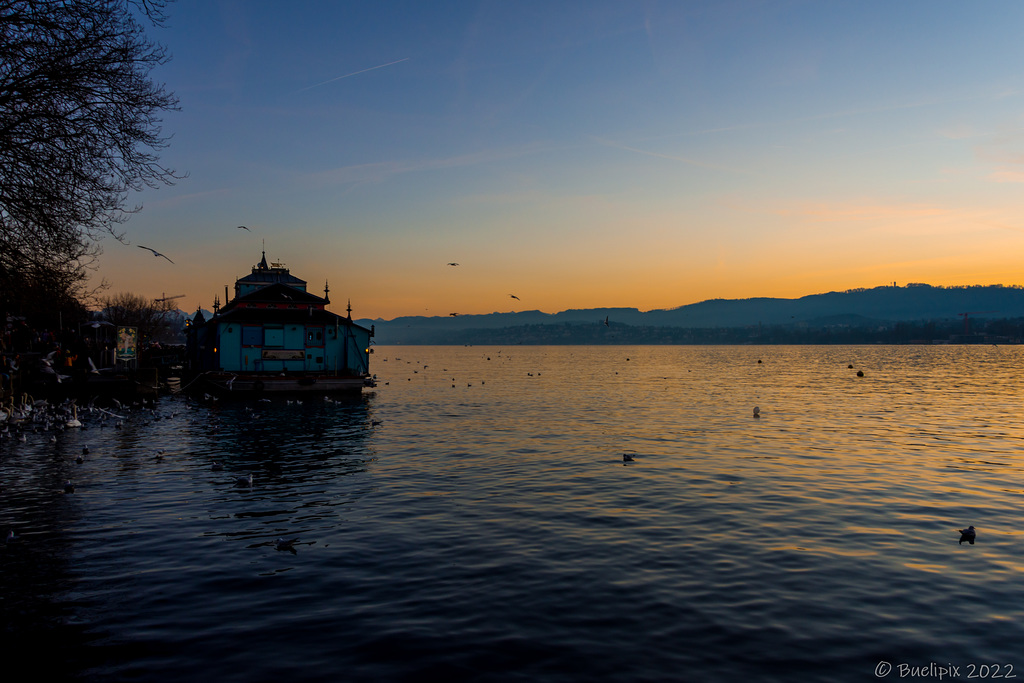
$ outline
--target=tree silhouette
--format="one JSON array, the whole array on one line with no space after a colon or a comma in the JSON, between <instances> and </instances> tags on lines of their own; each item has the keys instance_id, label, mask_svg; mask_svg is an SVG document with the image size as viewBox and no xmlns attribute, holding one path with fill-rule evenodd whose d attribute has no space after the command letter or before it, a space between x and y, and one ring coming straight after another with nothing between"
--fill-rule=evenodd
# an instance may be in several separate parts
<instances>
[{"instance_id":1,"label":"tree silhouette","mask_svg":"<svg viewBox=\"0 0 1024 683\"><path fill-rule=\"evenodd\" d=\"M128 205L129 194L142 188L172 183L177 176L159 163L158 153L168 143L161 131L161 113L177 108L177 98L150 79L150 71L169 59L163 47L147 40L140 20L158 24L164 19L165 0L0 0L0 293L0 306L14 307L23 280L69 283L75 296L99 253L98 241L106 235L124 239L117 227L141 207Z\"/></svg>"},{"instance_id":2,"label":"tree silhouette","mask_svg":"<svg viewBox=\"0 0 1024 683\"><path fill-rule=\"evenodd\" d=\"M172 313L176 308L172 301L149 299L133 293L120 293L99 298L102 319L116 326L133 326L138 328L140 342L167 340L172 336L170 326L175 319Z\"/></svg>"}]
</instances>

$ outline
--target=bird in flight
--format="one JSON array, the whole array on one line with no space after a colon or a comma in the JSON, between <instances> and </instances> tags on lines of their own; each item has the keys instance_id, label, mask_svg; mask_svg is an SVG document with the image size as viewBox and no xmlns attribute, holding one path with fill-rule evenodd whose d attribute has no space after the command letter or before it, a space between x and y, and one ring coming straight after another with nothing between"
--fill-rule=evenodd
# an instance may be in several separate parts
<instances>
[{"instance_id":1,"label":"bird in flight","mask_svg":"<svg viewBox=\"0 0 1024 683\"><path fill-rule=\"evenodd\" d=\"M510 298L517 299L515 300L520 300L519 297L513 294L509 294Z\"/></svg>"},{"instance_id":2,"label":"bird in flight","mask_svg":"<svg viewBox=\"0 0 1024 683\"><path fill-rule=\"evenodd\" d=\"M238 228L236 229L243 229L247 231L251 231L248 227L241 225L236 227Z\"/></svg>"},{"instance_id":3,"label":"bird in flight","mask_svg":"<svg viewBox=\"0 0 1024 683\"><path fill-rule=\"evenodd\" d=\"M450 262L446 264L449 266L459 266L459 263L454 262Z\"/></svg>"},{"instance_id":4,"label":"bird in flight","mask_svg":"<svg viewBox=\"0 0 1024 683\"><path fill-rule=\"evenodd\" d=\"M155 257L162 257L164 258L173 264L174 262L165 255L159 252L154 249L140 245L136 245L140 248L145 249L152 252Z\"/></svg>"},{"instance_id":5,"label":"bird in flight","mask_svg":"<svg viewBox=\"0 0 1024 683\"><path fill-rule=\"evenodd\" d=\"M604 323L605 326L609 326L609 318L610 317L606 316Z\"/></svg>"},{"instance_id":6,"label":"bird in flight","mask_svg":"<svg viewBox=\"0 0 1024 683\"><path fill-rule=\"evenodd\" d=\"M460 314L456 312L453 312L449 314L449 316L454 317L458 316Z\"/></svg>"}]
</instances>

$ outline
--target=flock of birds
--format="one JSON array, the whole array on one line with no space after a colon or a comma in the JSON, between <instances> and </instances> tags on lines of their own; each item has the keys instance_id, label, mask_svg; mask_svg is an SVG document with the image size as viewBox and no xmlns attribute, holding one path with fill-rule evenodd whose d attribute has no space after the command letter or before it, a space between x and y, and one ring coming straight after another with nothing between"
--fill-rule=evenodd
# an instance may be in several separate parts
<instances>
[{"instance_id":1,"label":"flock of birds","mask_svg":"<svg viewBox=\"0 0 1024 683\"><path fill-rule=\"evenodd\" d=\"M159 412L154 402L146 401L124 404L114 399L108 408L99 407L93 402L83 406L70 399L55 403L44 400L31 400L25 397L21 403L0 407L0 458L17 456L20 448L46 443L57 446L63 433L71 431L83 433L93 429L124 430L132 421L140 419L148 423L177 417L178 411ZM264 545L272 545L278 550L295 554L299 538L282 537ZM245 475L233 475L233 486L253 489L255 476L249 473ZM76 493L77 487L72 479L64 478L58 490L67 495ZM80 466L91 453L90 445L84 445L72 461ZM22 540L11 528L6 535L5 545ZM254 407L245 409L250 420L259 420L260 416ZM155 449L152 454L158 462L166 455L165 449ZM224 464L215 461L210 464L213 471L224 471ZM219 421L214 421L209 428L216 433L220 428ZM207 395L201 400L208 402L216 401L215 397ZM3 481L0 481L0 500L4 491ZM303 402L288 400L287 404L300 404ZM196 407L194 403L187 402L186 408ZM372 426L380 424L380 420L374 420ZM266 398L257 403L270 403Z\"/></svg>"},{"instance_id":2,"label":"flock of birds","mask_svg":"<svg viewBox=\"0 0 1024 683\"><path fill-rule=\"evenodd\" d=\"M456 267L460 266L460 263L456 262L448 262L446 265L450 267ZM509 294L509 298L519 301L521 301L520 297L514 294ZM451 317L456 317L461 314L457 312L452 312L448 314Z\"/></svg>"},{"instance_id":3,"label":"flock of birds","mask_svg":"<svg viewBox=\"0 0 1024 683\"><path fill-rule=\"evenodd\" d=\"M135 245L139 247L138 248L146 250L152 253L154 257L158 258L162 258L166 259L166 260L174 265L174 261L169 258L169 257L153 248L141 245ZM251 229L243 225L241 225L236 228L250 232L251 232Z\"/></svg>"},{"instance_id":4,"label":"flock of birds","mask_svg":"<svg viewBox=\"0 0 1024 683\"><path fill-rule=\"evenodd\" d=\"M56 443L58 434L69 429L87 430L90 425L79 420L79 406L72 400L51 404L44 400L24 401L18 405L0 407L0 446L6 441L26 444L29 434L42 434L51 443ZM92 427L122 429L128 416L134 412L140 412L155 421L162 418L153 404L138 403L125 405L113 400L114 411L102 408L90 403L82 408L83 413L89 416ZM976 528L972 525L957 531L961 534L959 544L967 543L974 545L976 538ZM298 538L279 538L273 543L276 548L294 553ZM254 484L253 473L234 477L235 486L252 488ZM622 454L623 464L634 463L638 457L635 451L627 451ZM73 494L77 489L72 480L66 479L63 485L64 494ZM90 451L88 446L84 446L81 453L74 460L81 465ZM761 418L761 408L755 405L751 414L754 419ZM214 471L223 471L223 463L213 462L210 468ZM245 408L252 419L258 419L256 408ZM420 367L426 371L430 365L418 363L412 374L418 374ZM286 399L286 405L302 404L302 399ZM6 542L10 543L17 539L12 529L7 536ZM495 356L500 360L510 360L511 356L503 357L499 349ZM370 426L375 427L381 424L381 420L372 420ZM529 377L540 376L541 372L526 372ZM216 401L216 397L205 395L204 401ZM258 404L270 403L269 399L259 399ZM164 451L158 450L155 457L162 458ZM456 387L456 379L451 377L452 387ZM332 402L331 397L323 397L323 401ZM401 358L395 357L395 362L402 362ZM449 374L447 368L443 368L443 373ZM491 355L485 358L491 362ZM478 380L482 386L485 380ZM414 361L406 361L410 366ZM470 381L466 386L474 386ZM170 418L177 414L172 412Z\"/></svg>"},{"instance_id":5,"label":"flock of birds","mask_svg":"<svg viewBox=\"0 0 1024 683\"><path fill-rule=\"evenodd\" d=\"M445 373L445 377L450 377L451 387L453 388L457 387L460 381L455 377L451 377L448 368L442 368L442 372ZM419 374L421 369L426 371L430 366L419 361L415 362L416 368L411 371L415 374ZM496 354L492 354L498 361L509 360L510 356L502 356L502 350L498 350ZM539 371L525 372L527 377L539 377L543 374ZM467 381L465 386L470 387L474 386L474 381ZM477 380L480 385L486 385L486 381L482 379ZM402 362L402 358L396 356L393 360L396 362ZM382 362L388 362L389 358L385 357L379 360ZM408 360L404 362L408 365L413 365L414 362ZM390 380L382 382L385 386L390 385ZM485 356L488 362L492 361L492 356ZM413 377L406 377L407 381L411 382Z\"/></svg>"},{"instance_id":6,"label":"flock of birds","mask_svg":"<svg viewBox=\"0 0 1024 683\"><path fill-rule=\"evenodd\" d=\"M967 542L971 545L975 544L976 532L974 525L965 528L956 530L961 534L960 543ZM637 461L638 455L635 451L627 451L622 453L622 461L624 466ZM427 370L430 365L415 361L416 369L412 370L413 374L419 374L420 369ZM754 406L752 410L752 419L758 419L762 417L760 406ZM541 372L526 372L528 377L540 376ZM451 380L453 389L457 386L456 378L452 376ZM502 353L500 349L495 356L502 360ZM864 377L863 371L857 371L857 377ZM393 360L397 362L402 362L402 358L396 356ZM381 358L381 362L388 362L389 358ZM406 360L406 365L411 365L415 362ZM442 368L443 373L449 373L448 368ZM473 382L467 382L467 387L473 387ZM480 385L486 384L485 380L479 380ZM384 386L389 385L391 381L384 381ZM486 356L487 362L492 360L491 356ZM413 377L406 377L407 381L412 381ZM511 356L506 356L503 360L509 360ZM853 369L854 365L849 365L848 369ZM459 265L456 263L449 263L448 265ZM605 324L609 324L606 317ZM758 364L763 363L759 359Z\"/></svg>"}]
</instances>

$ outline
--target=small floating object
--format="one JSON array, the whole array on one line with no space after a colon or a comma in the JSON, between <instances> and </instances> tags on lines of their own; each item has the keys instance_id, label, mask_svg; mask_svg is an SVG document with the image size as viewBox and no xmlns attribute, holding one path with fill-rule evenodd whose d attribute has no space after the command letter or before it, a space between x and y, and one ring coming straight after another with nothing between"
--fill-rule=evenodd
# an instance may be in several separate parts
<instances>
[{"instance_id":1,"label":"small floating object","mask_svg":"<svg viewBox=\"0 0 1024 683\"><path fill-rule=\"evenodd\" d=\"M88 446L84 446L82 450L82 455L86 455L89 454L89 448Z\"/></svg>"},{"instance_id":2,"label":"small floating object","mask_svg":"<svg viewBox=\"0 0 1024 683\"><path fill-rule=\"evenodd\" d=\"M13 529L11 529L6 537L5 543L11 543L18 539L16 537Z\"/></svg>"},{"instance_id":3,"label":"small floating object","mask_svg":"<svg viewBox=\"0 0 1024 683\"><path fill-rule=\"evenodd\" d=\"M961 537L959 540L959 544L961 544L965 541L972 545L975 543L976 535L976 531L973 525L963 529L957 530L961 533Z\"/></svg>"},{"instance_id":4,"label":"small floating object","mask_svg":"<svg viewBox=\"0 0 1024 683\"><path fill-rule=\"evenodd\" d=\"M77 464L81 464L84 462L84 458L82 455L78 455L76 458L76 462Z\"/></svg>"},{"instance_id":5,"label":"small floating object","mask_svg":"<svg viewBox=\"0 0 1024 683\"><path fill-rule=\"evenodd\" d=\"M70 479L65 482L64 487L64 493L75 493L75 487Z\"/></svg>"},{"instance_id":6,"label":"small floating object","mask_svg":"<svg viewBox=\"0 0 1024 683\"><path fill-rule=\"evenodd\" d=\"M223 470L223 466L222 464L217 462L213 462L210 468L214 471L221 471Z\"/></svg>"},{"instance_id":7,"label":"small floating object","mask_svg":"<svg viewBox=\"0 0 1024 683\"><path fill-rule=\"evenodd\" d=\"M753 409L753 417L756 418L760 418L760 408L756 406Z\"/></svg>"},{"instance_id":8,"label":"small floating object","mask_svg":"<svg viewBox=\"0 0 1024 683\"><path fill-rule=\"evenodd\" d=\"M864 372L859 370L858 371L857 373L856 373L858 377L864 377Z\"/></svg>"},{"instance_id":9,"label":"small floating object","mask_svg":"<svg viewBox=\"0 0 1024 683\"><path fill-rule=\"evenodd\" d=\"M623 462L634 462L635 460L634 456L628 453L623 453Z\"/></svg>"},{"instance_id":10,"label":"small floating object","mask_svg":"<svg viewBox=\"0 0 1024 683\"><path fill-rule=\"evenodd\" d=\"M298 538L287 539L283 538L278 538L275 542L275 548L279 551L288 551L295 553L294 545L298 542Z\"/></svg>"},{"instance_id":11,"label":"small floating object","mask_svg":"<svg viewBox=\"0 0 1024 683\"><path fill-rule=\"evenodd\" d=\"M236 485L241 486L247 486L251 488L253 484L253 476L251 473L246 477L240 477L236 478Z\"/></svg>"}]
</instances>

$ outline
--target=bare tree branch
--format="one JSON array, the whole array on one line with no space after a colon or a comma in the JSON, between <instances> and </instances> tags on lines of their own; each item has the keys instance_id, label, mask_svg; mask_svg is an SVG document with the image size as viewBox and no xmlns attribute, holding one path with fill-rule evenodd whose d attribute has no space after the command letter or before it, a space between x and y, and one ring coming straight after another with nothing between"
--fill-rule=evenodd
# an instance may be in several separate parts
<instances>
[{"instance_id":1,"label":"bare tree branch","mask_svg":"<svg viewBox=\"0 0 1024 683\"><path fill-rule=\"evenodd\" d=\"M133 326L138 328L140 341L145 342L167 338L173 318L172 313L176 308L170 300L150 300L137 294L127 293L120 293L99 298L103 319L117 326Z\"/></svg>"},{"instance_id":2,"label":"bare tree branch","mask_svg":"<svg viewBox=\"0 0 1024 683\"><path fill-rule=\"evenodd\" d=\"M123 239L118 227L141 207L128 205L129 195L144 188L173 183L179 176L159 162L159 153L169 141L161 132L161 113L177 109L177 98L150 78L151 71L169 60L165 48L147 39L136 15L158 25L165 19L168 0L0 0L0 287L0 305L8 306L19 279L51 277L70 286L82 283L99 253L98 241L107 236Z\"/></svg>"}]
</instances>

